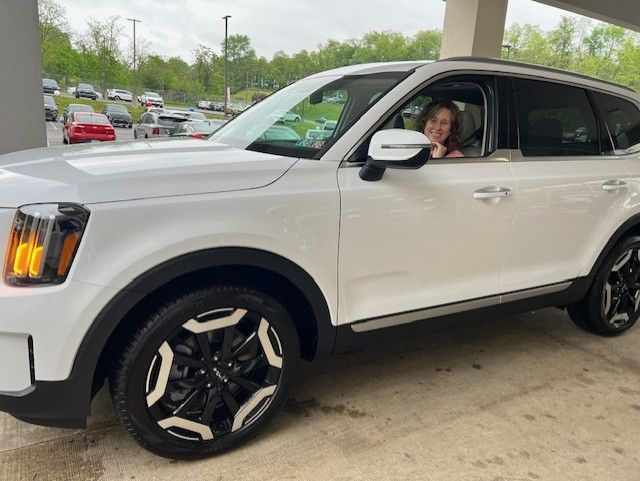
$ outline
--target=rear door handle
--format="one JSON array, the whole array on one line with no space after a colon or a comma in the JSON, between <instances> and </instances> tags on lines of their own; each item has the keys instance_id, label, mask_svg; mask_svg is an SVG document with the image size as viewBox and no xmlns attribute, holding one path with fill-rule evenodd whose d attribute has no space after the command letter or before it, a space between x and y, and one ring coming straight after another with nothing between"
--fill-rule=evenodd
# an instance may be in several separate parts
<instances>
[{"instance_id":1,"label":"rear door handle","mask_svg":"<svg viewBox=\"0 0 640 481\"><path fill-rule=\"evenodd\" d=\"M628 184L626 181L620 180L609 180L605 182L604 182L602 186L602 189L606 191L613 191L625 189L627 188Z\"/></svg>"},{"instance_id":2,"label":"rear door handle","mask_svg":"<svg viewBox=\"0 0 640 481\"><path fill-rule=\"evenodd\" d=\"M492 186L488 186L475 190L473 193L473 198L481 200L490 199L496 199L503 198L507 197L511 195L511 188L506 187Z\"/></svg>"}]
</instances>

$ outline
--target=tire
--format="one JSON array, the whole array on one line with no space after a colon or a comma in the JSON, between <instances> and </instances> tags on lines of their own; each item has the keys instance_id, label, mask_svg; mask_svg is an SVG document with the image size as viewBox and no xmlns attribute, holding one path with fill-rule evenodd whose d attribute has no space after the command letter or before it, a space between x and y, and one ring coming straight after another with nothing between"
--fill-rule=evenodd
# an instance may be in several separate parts
<instances>
[{"instance_id":1,"label":"tire","mask_svg":"<svg viewBox=\"0 0 640 481\"><path fill-rule=\"evenodd\" d=\"M137 139L137 134L135 129L133 132L133 138L136 139Z\"/></svg>"},{"instance_id":2,"label":"tire","mask_svg":"<svg viewBox=\"0 0 640 481\"><path fill-rule=\"evenodd\" d=\"M63 144L68 144L68 142L66 138L66 137L63 136Z\"/></svg>"},{"instance_id":3,"label":"tire","mask_svg":"<svg viewBox=\"0 0 640 481\"><path fill-rule=\"evenodd\" d=\"M299 341L292 320L282 305L262 291L239 284L219 284L190 291L168 301L147 318L125 347L109 380L114 405L124 427L142 447L160 456L175 459L199 459L223 452L245 442L257 433L281 406L294 380L300 357Z\"/></svg>"},{"instance_id":4,"label":"tire","mask_svg":"<svg viewBox=\"0 0 640 481\"><path fill-rule=\"evenodd\" d=\"M118 96L116 96L115 95L114 100L120 101L122 99Z\"/></svg>"},{"instance_id":5,"label":"tire","mask_svg":"<svg viewBox=\"0 0 640 481\"><path fill-rule=\"evenodd\" d=\"M576 304L568 306L568 313L575 324L588 331L605 336L613 336L621 334L631 328L640 316L640 236L630 236L622 239L616 244L600 267L587 294L583 300Z\"/></svg>"}]
</instances>

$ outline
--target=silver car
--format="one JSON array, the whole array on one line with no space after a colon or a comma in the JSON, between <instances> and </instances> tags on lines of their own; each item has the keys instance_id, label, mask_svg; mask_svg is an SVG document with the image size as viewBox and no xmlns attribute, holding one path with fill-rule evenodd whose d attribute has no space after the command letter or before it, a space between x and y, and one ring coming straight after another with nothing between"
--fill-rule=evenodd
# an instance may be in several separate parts
<instances>
[{"instance_id":1,"label":"silver car","mask_svg":"<svg viewBox=\"0 0 640 481\"><path fill-rule=\"evenodd\" d=\"M137 139L142 138L165 137L170 135L175 127L188 119L184 116L178 115L166 111L160 112L152 112L150 111L143 114L134 129L134 138Z\"/></svg>"}]
</instances>

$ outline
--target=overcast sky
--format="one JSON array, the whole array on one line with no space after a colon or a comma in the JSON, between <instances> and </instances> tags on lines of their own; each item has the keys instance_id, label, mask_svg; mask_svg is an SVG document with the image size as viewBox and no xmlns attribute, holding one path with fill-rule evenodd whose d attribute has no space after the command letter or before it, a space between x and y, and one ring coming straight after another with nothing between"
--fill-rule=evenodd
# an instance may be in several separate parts
<instances>
[{"instance_id":1,"label":"overcast sky","mask_svg":"<svg viewBox=\"0 0 640 481\"><path fill-rule=\"evenodd\" d=\"M289 55L303 49L312 50L329 39L343 40L360 37L370 31L394 30L410 36L421 30L442 28L446 3L440 0L204 0L75 0L58 0L67 10L68 21L73 32L84 32L88 18L102 19L115 15L119 16L127 34L131 35L132 25L124 19L134 17L143 21L136 26L136 35L151 42L151 52L166 56L180 56L189 62L193 61L193 51L199 43L220 51L220 44L224 38L224 15L231 15L229 22L229 34L248 34L258 55L270 58L280 49ZM510 0L507 16L507 26L515 22L536 24L548 30L556 25L562 15L576 15L529 0Z\"/></svg>"}]
</instances>

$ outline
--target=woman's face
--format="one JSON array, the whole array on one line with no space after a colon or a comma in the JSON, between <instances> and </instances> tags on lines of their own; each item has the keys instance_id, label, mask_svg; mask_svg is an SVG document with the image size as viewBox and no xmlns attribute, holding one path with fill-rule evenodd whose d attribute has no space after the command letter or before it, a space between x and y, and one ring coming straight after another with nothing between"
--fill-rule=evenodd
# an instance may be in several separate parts
<instances>
[{"instance_id":1,"label":"woman's face","mask_svg":"<svg viewBox=\"0 0 640 481\"><path fill-rule=\"evenodd\" d=\"M435 112L435 113L432 117L428 119L425 126L424 133L432 143L436 142L442 144L446 141L450 134L452 125L452 113L448 108L442 107Z\"/></svg>"}]
</instances>

